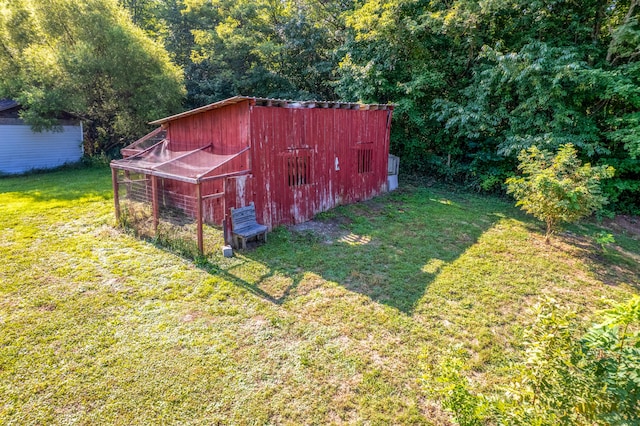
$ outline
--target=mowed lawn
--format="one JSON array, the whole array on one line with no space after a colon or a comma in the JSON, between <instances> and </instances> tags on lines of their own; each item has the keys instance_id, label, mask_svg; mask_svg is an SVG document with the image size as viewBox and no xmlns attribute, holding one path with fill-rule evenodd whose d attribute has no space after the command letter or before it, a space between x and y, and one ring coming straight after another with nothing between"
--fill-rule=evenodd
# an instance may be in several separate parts
<instances>
[{"instance_id":1,"label":"mowed lawn","mask_svg":"<svg viewBox=\"0 0 640 426\"><path fill-rule=\"evenodd\" d=\"M269 243L229 259L221 258L218 240L210 240L208 259L190 260L114 227L109 168L96 167L0 179L0 424L135 424L448 424L448 416L429 395L429 384L420 381L427 364L456 344L469 351L474 386L488 390L507 381L506 366L519 361L520 337L532 319L531 307L549 296L578 311L586 326L597 317L597 311L637 293L640 285L640 236L612 227L616 243L603 251L590 236L602 229L595 223L572 227L545 246L541 225L521 213L507 200L454 191L444 186L404 185L392 194L322 214L309 232L279 228L269 236Z\"/></svg>"}]
</instances>

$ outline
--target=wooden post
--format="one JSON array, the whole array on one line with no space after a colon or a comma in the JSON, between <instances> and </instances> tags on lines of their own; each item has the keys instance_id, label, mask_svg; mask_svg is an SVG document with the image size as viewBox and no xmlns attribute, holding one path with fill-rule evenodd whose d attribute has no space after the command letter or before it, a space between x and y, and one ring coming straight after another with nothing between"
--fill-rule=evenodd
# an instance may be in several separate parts
<instances>
[{"instance_id":1,"label":"wooden post","mask_svg":"<svg viewBox=\"0 0 640 426\"><path fill-rule=\"evenodd\" d=\"M112 168L112 182L114 194L114 198L115 214L116 224L120 224L120 215L119 192L119 186L117 174L118 172L116 168Z\"/></svg>"},{"instance_id":2,"label":"wooden post","mask_svg":"<svg viewBox=\"0 0 640 426\"><path fill-rule=\"evenodd\" d=\"M153 219L153 223L154 233L156 235L159 222L159 216L158 193L158 188L157 177L154 175L151 176L152 188L152 201Z\"/></svg>"},{"instance_id":3,"label":"wooden post","mask_svg":"<svg viewBox=\"0 0 640 426\"><path fill-rule=\"evenodd\" d=\"M223 218L222 222L224 243L228 245L231 239L228 227L227 210L227 204L226 200L227 196L227 180L230 178L222 178L223 185L223 189L222 206Z\"/></svg>"},{"instance_id":4,"label":"wooden post","mask_svg":"<svg viewBox=\"0 0 640 426\"><path fill-rule=\"evenodd\" d=\"M231 245L232 243L232 236L230 223L230 219L227 214L225 214L222 225L223 227L223 236L225 245Z\"/></svg>"},{"instance_id":5,"label":"wooden post","mask_svg":"<svg viewBox=\"0 0 640 426\"><path fill-rule=\"evenodd\" d=\"M199 181L196 185L196 206L197 210L196 214L197 224L197 241L198 249L201 255L205 254L204 253L203 246L203 214L202 203L201 184Z\"/></svg>"}]
</instances>

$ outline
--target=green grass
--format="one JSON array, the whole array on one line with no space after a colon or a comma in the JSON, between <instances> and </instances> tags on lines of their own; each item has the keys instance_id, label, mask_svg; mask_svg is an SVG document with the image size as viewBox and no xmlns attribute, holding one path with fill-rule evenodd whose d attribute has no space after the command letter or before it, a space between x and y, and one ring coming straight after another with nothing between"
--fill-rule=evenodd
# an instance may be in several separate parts
<instances>
[{"instance_id":1,"label":"green grass","mask_svg":"<svg viewBox=\"0 0 640 426\"><path fill-rule=\"evenodd\" d=\"M501 199L456 192L447 187L404 186L392 194L322 214L318 220L333 230L326 236L280 228L269 235L269 243L229 259L221 257L215 238L209 241L210 255L195 262L114 227L109 169L91 168L0 179L0 423L5 424L361 424L447 424L448 417L428 395L429 384L419 382L424 365L455 344L470 352L475 385L487 390L508 380L503 367L518 360L519 337L533 318L529 308L547 294L577 310L587 322L611 300L620 301L639 291L639 236L614 232L616 243L604 253L591 236L602 228L596 223L574 226L545 246L541 226Z\"/></svg>"}]
</instances>

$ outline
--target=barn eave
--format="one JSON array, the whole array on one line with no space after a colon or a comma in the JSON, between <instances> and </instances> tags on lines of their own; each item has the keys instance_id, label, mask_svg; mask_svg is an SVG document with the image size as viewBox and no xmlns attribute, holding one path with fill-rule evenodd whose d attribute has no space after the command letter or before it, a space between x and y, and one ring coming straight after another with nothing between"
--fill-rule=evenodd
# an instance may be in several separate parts
<instances>
[{"instance_id":1,"label":"barn eave","mask_svg":"<svg viewBox=\"0 0 640 426\"><path fill-rule=\"evenodd\" d=\"M148 123L152 125L164 125L171 121L182 118L246 101L249 101L251 105L271 107L292 108L326 108L341 109L364 110L393 110L394 104L370 104L330 101L302 101L240 96L236 96L224 100L157 120Z\"/></svg>"}]
</instances>

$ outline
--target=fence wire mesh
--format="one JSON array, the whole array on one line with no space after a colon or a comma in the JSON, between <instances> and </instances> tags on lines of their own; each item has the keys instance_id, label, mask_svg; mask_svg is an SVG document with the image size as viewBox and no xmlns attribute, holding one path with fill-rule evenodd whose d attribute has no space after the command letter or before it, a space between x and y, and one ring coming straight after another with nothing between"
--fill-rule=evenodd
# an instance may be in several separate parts
<instances>
[{"instance_id":1,"label":"fence wire mesh","mask_svg":"<svg viewBox=\"0 0 640 426\"><path fill-rule=\"evenodd\" d=\"M148 239L162 246L189 257L195 257L199 255L197 244L197 198L195 194L195 185L191 185L191 194L184 194L184 186L176 186L174 181L166 179L158 179L157 186L158 214L158 221L157 230L154 225L153 202L153 192L151 176L143 174L118 170L117 174L120 216L120 224L140 238ZM208 225L203 225L204 254L210 253L225 242L220 228Z\"/></svg>"}]
</instances>

